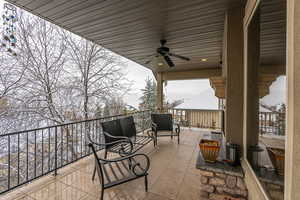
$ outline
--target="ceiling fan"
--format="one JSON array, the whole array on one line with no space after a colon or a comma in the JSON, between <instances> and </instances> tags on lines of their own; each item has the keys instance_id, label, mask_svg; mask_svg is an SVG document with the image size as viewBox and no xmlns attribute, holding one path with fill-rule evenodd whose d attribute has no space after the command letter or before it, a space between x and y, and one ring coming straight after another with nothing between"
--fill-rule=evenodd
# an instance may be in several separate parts
<instances>
[{"instance_id":1,"label":"ceiling fan","mask_svg":"<svg viewBox=\"0 0 300 200\"><path fill-rule=\"evenodd\" d=\"M171 57L175 57L183 60L190 61L190 58L183 56L172 53L171 53L169 48L164 45L168 42L164 39L163 39L161 40L160 41L161 45L158 49L157 47L157 55L156 57L160 56L159 55L163 57L166 62L169 66L170 67L174 67L175 65L171 58L170 59L170 55ZM145 63L146 64L148 64L152 61L150 60Z\"/></svg>"}]
</instances>

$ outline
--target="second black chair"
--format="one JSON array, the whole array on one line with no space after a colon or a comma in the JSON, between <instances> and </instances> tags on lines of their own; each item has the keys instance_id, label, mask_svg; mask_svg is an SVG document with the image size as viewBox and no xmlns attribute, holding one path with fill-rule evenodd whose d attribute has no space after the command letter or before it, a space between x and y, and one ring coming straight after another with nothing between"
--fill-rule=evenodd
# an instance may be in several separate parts
<instances>
[{"instance_id":1,"label":"second black chair","mask_svg":"<svg viewBox=\"0 0 300 200\"><path fill-rule=\"evenodd\" d=\"M178 123L174 123L173 119L172 114L151 114L152 126L152 130L155 134L155 137L164 137L168 136L172 138L175 137L177 137L178 145L180 141L180 127ZM157 140L156 141L157 143Z\"/></svg>"}]
</instances>

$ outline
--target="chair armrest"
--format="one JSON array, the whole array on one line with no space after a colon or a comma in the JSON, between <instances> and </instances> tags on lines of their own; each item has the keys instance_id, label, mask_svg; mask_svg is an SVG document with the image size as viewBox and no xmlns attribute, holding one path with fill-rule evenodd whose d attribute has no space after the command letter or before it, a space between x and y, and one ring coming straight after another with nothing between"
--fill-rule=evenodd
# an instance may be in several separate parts
<instances>
[{"instance_id":1,"label":"chair armrest","mask_svg":"<svg viewBox=\"0 0 300 200\"><path fill-rule=\"evenodd\" d=\"M157 124L153 122L152 122L151 126L152 130L155 130L153 131L157 132Z\"/></svg>"},{"instance_id":2,"label":"chair armrest","mask_svg":"<svg viewBox=\"0 0 300 200\"><path fill-rule=\"evenodd\" d=\"M151 130L148 130L146 133L148 136L149 137L155 138L155 131Z\"/></svg>"},{"instance_id":3,"label":"chair armrest","mask_svg":"<svg viewBox=\"0 0 300 200\"><path fill-rule=\"evenodd\" d=\"M113 136L108 133L103 131L103 135L104 134L109 137L119 140L108 143L99 143L92 141L89 134L87 134L90 142L91 143L98 146L113 146L119 144L121 145L121 149L119 150L119 154L122 158L124 155L128 155L132 153L133 149L133 142L129 139L131 138L119 136ZM129 144L130 146L129 152L126 152L124 146Z\"/></svg>"},{"instance_id":4,"label":"chair armrest","mask_svg":"<svg viewBox=\"0 0 300 200\"><path fill-rule=\"evenodd\" d=\"M140 153L136 154L132 154L124 157L107 160L102 160L105 162L118 162L122 161L127 160L132 163L131 169L133 173L137 176L141 176L145 175L148 171L150 167L150 160L148 156L145 154ZM136 158L138 158L139 157L143 157L145 161L145 162L143 165L140 161L139 163ZM137 170L138 168L140 171L139 173Z\"/></svg>"},{"instance_id":5,"label":"chair armrest","mask_svg":"<svg viewBox=\"0 0 300 200\"><path fill-rule=\"evenodd\" d=\"M132 154L122 157L121 157L110 159L99 158L97 155L92 143L89 143L89 146L92 150L97 158L100 162L101 163L111 163L124 161L126 160L132 163L131 169L133 173L137 176L142 176L146 174L150 167L150 161L149 157L145 154L140 153L136 154ZM144 167L141 166L143 165L139 162L137 162L135 158L139 158L137 157L142 157L146 161ZM136 172L137 168L138 168L142 171L140 173Z\"/></svg>"}]
</instances>

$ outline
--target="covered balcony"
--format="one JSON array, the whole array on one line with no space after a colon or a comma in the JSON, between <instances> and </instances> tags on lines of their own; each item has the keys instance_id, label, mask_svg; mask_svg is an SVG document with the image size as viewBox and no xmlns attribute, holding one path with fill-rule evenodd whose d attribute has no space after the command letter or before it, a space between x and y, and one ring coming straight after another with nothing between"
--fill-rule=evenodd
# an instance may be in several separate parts
<instances>
[{"instance_id":1,"label":"covered balcony","mask_svg":"<svg viewBox=\"0 0 300 200\"><path fill-rule=\"evenodd\" d=\"M198 142L203 135L211 134L209 131L201 130L194 130L184 129L182 133L181 142L178 146L176 141L169 138L163 138L159 140L159 144L157 148L153 148L153 144L147 144L149 145L140 152L146 153L151 158L151 166L149 172L149 191L145 192L143 179L137 180L105 190L104 200L108 200L112 199L116 200L121 199L170 199L201 199L201 194L200 185L201 175L200 171L195 168L197 156L199 151ZM64 167L58 170L58 174L54 176L50 174L29 183L24 186L9 193L3 197L7 200L32 200L36 199L77 200L95 200L100 198L100 184L98 180L92 181L92 175L94 167L94 159L91 155Z\"/></svg>"},{"instance_id":2,"label":"covered balcony","mask_svg":"<svg viewBox=\"0 0 300 200\"><path fill-rule=\"evenodd\" d=\"M106 190L104 199L196 199L223 200L227 199L240 200L273 200L277 199L294 200L300 199L300 186L299 133L300 126L298 121L300 110L299 82L300 72L298 65L300 28L299 24L300 2L295 0L288 1L282 0L220 0L152 1L148 0L120 1L42 0L6 0L10 3L84 38L102 46L139 64L152 70L157 82L156 110L133 113L139 134L145 134L151 127L150 113L170 113L183 127L179 144L170 138L159 138L157 146L148 144L141 151L150 157L151 166L149 170L149 187L147 193L141 180L132 181ZM102 122L124 117L114 116L103 119L93 119L37 129L5 134L0 136L6 147L2 150L7 156L0 161L7 167L2 171L1 199L28 199L32 200L47 199L100 199L99 180L91 181L94 163L87 146L86 134L91 134L96 141L103 142L103 133L100 127ZM220 102L218 111L180 110L169 110L163 106L164 85L171 80L208 79ZM260 109L262 99L269 94L273 83L280 77L286 77L287 87L280 95L287 97L286 108L279 111L273 107L269 113ZM201 139L218 140L222 146L216 163L205 162L198 145ZM239 161L232 166L232 155ZM280 137L268 137L268 133L280 135ZM233 154L229 149L237 146ZM216 137L214 132L220 133ZM100 155L102 149L98 148Z\"/></svg>"}]
</instances>

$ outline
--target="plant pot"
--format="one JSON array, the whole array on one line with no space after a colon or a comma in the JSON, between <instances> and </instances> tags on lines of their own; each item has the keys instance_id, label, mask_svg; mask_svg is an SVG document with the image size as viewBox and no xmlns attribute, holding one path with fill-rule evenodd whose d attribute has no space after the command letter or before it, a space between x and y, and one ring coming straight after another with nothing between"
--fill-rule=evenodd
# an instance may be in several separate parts
<instances>
[{"instance_id":1,"label":"plant pot","mask_svg":"<svg viewBox=\"0 0 300 200\"><path fill-rule=\"evenodd\" d=\"M219 141L211 140L202 139L199 144L200 150L205 161L211 163L215 163L219 154L220 148L220 143Z\"/></svg>"},{"instance_id":2,"label":"plant pot","mask_svg":"<svg viewBox=\"0 0 300 200\"><path fill-rule=\"evenodd\" d=\"M267 151L271 161L276 171L276 173L283 176L284 174L285 157L285 150L276 148L267 147Z\"/></svg>"}]
</instances>

